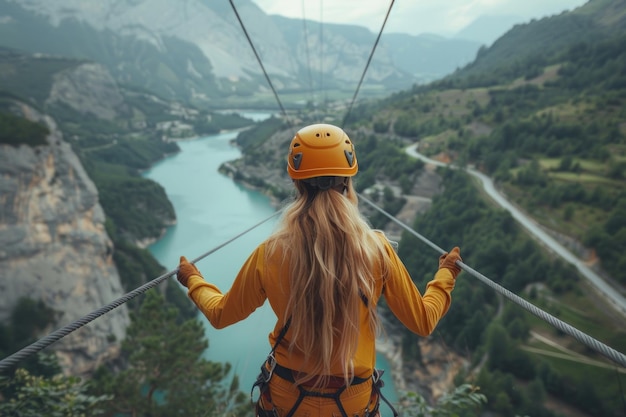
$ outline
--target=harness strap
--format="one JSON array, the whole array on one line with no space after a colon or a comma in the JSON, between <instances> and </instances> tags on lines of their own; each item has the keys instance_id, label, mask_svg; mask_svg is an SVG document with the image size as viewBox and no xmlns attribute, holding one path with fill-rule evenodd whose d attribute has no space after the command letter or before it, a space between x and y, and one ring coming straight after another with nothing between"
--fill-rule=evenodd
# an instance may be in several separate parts
<instances>
[{"instance_id":1,"label":"harness strap","mask_svg":"<svg viewBox=\"0 0 626 417\"><path fill-rule=\"evenodd\" d=\"M399 415L397 411L393 406L390 401L386 398L382 392L382 387L384 387L384 382L382 379L382 375L384 374L384 370L380 369L374 369L374 372L372 376L373 380L372 388L374 392L375 391L379 398L383 400L391 410L394 417L398 417ZM379 405L380 405L378 400L374 411L378 411Z\"/></svg>"},{"instance_id":2,"label":"harness strap","mask_svg":"<svg viewBox=\"0 0 626 417\"><path fill-rule=\"evenodd\" d=\"M250 396L253 403L255 402L253 398L255 388L258 388L261 396L265 394L271 403L271 400L268 388L268 384L272 376L277 363L274 354L279 344L281 343L287 332L291 323L291 316L289 318L281 330L266 360L261 366L261 370L256 380L252 386Z\"/></svg>"},{"instance_id":3,"label":"harness strap","mask_svg":"<svg viewBox=\"0 0 626 417\"><path fill-rule=\"evenodd\" d=\"M285 417L292 417L305 397L309 396L313 397L326 398L330 398L334 399L341 413L342 417L348 417L348 416L340 400L340 396L347 387L345 385L340 388L336 391L332 393L325 393L313 391L308 391L298 384L299 394L298 398L290 410Z\"/></svg>"},{"instance_id":4,"label":"harness strap","mask_svg":"<svg viewBox=\"0 0 626 417\"><path fill-rule=\"evenodd\" d=\"M274 369L274 373L283 379L293 383L295 383L294 373L298 372L289 368L276 364ZM345 385L345 381L344 378L330 376L330 384L325 387L328 388L339 388ZM370 378L353 377L352 381L350 385L358 385L367 382ZM304 386L307 387L306 383Z\"/></svg>"},{"instance_id":5,"label":"harness strap","mask_svg":"<svg viewBox=\"0 0 626 417\"><path fill-rule=\"evenodd\" d=\"M291 316L281 330L266 360L261 367L261 371L251 389L251 401L255 402L253 398L254 389L259 388L260 394L259 398L265 396L269 403L272 403L269 387L269 383L274 373L286 380L291 382L295 382L293 375L294 371L290 369L277 364L274 354L278 346L282 341L286 334L291 324ZM340 401L340 397L347 387L342 381L342 385L333 393L325 393L307 390L301 385L296 385L299 390L299 395L296 401L288 413L286 417L292 417L306 396L326 398L330 398L334 399L341 413L342 417L349 417ZM394 417L399 417L398 413L392 405L385 397L382 393L381 389L384 385L382 378L384 370L374 369L372 376L372 393L367 408L370 405L375 393L377 397L374 407L371 411L367 410L365 417L376 415L379 409L380 403L379 398L383 400L393 412ZM275 409L268 411L260 409L258 399L256 402L256 415L260 417L276 417L277 413ZM356 385L361 384L369 380L369 378L354 377L351 385ZM368 299L359 288L359 294L366 307L368 304Z\"/></svg>"}]
</instances>

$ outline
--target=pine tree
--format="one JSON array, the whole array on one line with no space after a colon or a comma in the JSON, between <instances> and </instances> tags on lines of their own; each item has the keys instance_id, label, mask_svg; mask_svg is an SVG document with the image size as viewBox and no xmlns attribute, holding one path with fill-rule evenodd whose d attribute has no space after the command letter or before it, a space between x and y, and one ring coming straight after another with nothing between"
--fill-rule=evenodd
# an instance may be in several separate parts
<instances>
[{"instance_id":1,"label":"pine tree","mask_svg":"<svg viewBox=\"0 0 626 417\"><path fill-rule=\"evenodd\" d=\"M0 416L27 417L38 417L42 416L57 417L93 417L102 415L101 404L108 398L104 396L91 396L87 394L87 384L78 377L65 376L60 373L51 377L33 375L23 368L19 368L11 378L0 376L0 386L5 392L9 391L13 394L8 398L3 398L0 394Z\"/></svg>"},{"instance_id":2,"label":"pine tree","mask_svg":"<svg viewBox=\"0 0 626 417\"><path fill-rule=\"evenodd\" d=\"M231 365L211 362L202 357L209 346L201 324L196 318L179 323L179 311L174 307L169 306L158 292L153 290L148 292L139 310L128 329L122 348L128 359L128 368L114 375L103 371L98 377L100 391L113 396L107 411L112 415L149 416L153 417L244 415L253 409L246 402L246 397L238 388L238 381L235 376L229 385L226 381Z\"/></svg>"}]
</instances>

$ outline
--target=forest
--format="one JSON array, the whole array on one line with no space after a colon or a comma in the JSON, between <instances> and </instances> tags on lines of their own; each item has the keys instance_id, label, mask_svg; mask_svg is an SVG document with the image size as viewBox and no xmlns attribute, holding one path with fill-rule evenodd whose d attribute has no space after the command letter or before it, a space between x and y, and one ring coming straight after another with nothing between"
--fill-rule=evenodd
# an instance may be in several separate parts
<instances>
[{"instance_id":1,"label":"forest","mask_svg":"<svg viewBox=\"0 0 626 417\"><path fill-rule=\"evenodd\" d=\"M408 142L419 141L422 152L432 156L446 154L462 166L475 166L494 178L513 200L547 227L569 235L593 249L606 271L621 284L626 283L622 253L626 248L626 230L623 226L626 165L626 129L623 121L626 117L626 77L623 70L626 66L626 38L622 35L594 44L578 43L555 57L530 77L513 78L502 84L484 74L481 79L458 76L407 92L399 93L382 103L362 106L355 111L361 118L360 125L367 125L378 133L394 135Z\"/></svg>"}]
</instances>

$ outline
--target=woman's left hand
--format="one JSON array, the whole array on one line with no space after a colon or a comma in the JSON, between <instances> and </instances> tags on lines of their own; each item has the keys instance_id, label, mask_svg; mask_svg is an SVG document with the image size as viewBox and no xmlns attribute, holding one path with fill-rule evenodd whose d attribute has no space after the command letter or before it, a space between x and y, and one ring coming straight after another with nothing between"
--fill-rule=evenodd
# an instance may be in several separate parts
<instances>
[{"instance_id":1,"label":"woman's left hand","mask_svg":"<svg viewBox=\"0 0 626 417\"><path fill-rule=\"evenodd\" d=\"M192 275L196 275L202 277L202 275L195 265L191 263L189 263L185 257L181 255L177 275L177 279L183 286L187 287L188 281Z\"/></svg>"}]
</instances>

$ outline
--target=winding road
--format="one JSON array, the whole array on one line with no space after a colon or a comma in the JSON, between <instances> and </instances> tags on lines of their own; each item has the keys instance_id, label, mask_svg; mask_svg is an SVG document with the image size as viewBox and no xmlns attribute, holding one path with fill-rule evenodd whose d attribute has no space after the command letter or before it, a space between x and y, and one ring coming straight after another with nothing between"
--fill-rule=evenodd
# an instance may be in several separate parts
<instances>
[{"instance_id":1,"label":"winding road","mask_svg":"<svg viewBox=\"0 0 626 417\"><path fill-rule=\"evenodd\" d=\"M529 232L542 242L550 249L569 263L575 266L578 270L601 295L620 313L626 316L626 298L622 295L591 269L581 260L574 255L548 234L535 222L510 203L504 196L497 191L492 180L488 177L480 172L470 168L464 170L481 181L484 189L493 200L502 207L510 212L513 217ZM418 144L414 144L405 149L410 156L420 159L426 163L438 166L448 166L448 164L428 158L417 151Z\"/></svg>"}]
</instances>

